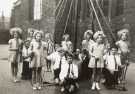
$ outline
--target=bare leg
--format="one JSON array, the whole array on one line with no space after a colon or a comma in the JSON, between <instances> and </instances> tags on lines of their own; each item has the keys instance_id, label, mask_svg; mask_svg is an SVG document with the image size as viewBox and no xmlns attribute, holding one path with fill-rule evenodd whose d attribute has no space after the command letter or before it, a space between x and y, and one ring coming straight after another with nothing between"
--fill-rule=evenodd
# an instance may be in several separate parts
<instances>
[{"instance_id":1,"label":"bare leg","mask_svg":"<svg viewBox=\"0 0 135 94\"><path fill-rule=\"evenodd\" d=\"M11 74L13 78L13 80L15 80L15 76L14 69L14 63L11 63Z\"/></svg>"}]
</instances>

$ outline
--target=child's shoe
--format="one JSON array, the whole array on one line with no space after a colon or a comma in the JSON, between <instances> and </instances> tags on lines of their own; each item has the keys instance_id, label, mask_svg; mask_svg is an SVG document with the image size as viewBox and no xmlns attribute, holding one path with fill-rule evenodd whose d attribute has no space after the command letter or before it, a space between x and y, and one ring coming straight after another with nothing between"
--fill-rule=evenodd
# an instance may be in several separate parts
<instances>
[{"instance_id":1,"label":"child's shoe","mask_svg":"<svg viewBox=\"0 0 135 94\"><path fill-rule=\"evenodd\" d=\"M43 88L40 86L38 86L37 89L40 90Z\"/></svg>"},{"instance_id":2,"label":"child's shoe","mask_svg":"<svg viewBox=\"0 0 135 94\"><path fill-rule=\"evenodd\" d=\"M65 88L63 86L61 89L61 92L64 92L65 90Z\"/></svg>"},{"instance_id":3,"label":"child's shoe","mask_svg":"<svg viewBox=\"0 0 135 94\"><path fill-rule=\"evenodd\" d=\"M75 88L74 85L71 85L69 89L69 93L70 93L74 92Z\"/></svg>"},{"instance_id":4,"label":"child's shoe","mask_svg":"<svg viewBox=\"0 0 135 94\"><path fill-rule=\"evenodd\" d=\"M95 86L97 90L101 90L100 86L99 88L99 83L94 84L97 86Z\"/></svg>"},{"instance_id":5,"label":"child's shoe","mask_svg":"<svg viewBox=\"0 0 135 94\"><path fill-rule=\"evenodd\" d=\"M93 82L92 87L92 88L90 89L95 90L96 86L95 82Z\"/></svg>"},{"instance_id":6,"label":"child's shoe","mask_svg":"<svg viewBox=\"0 0 135 94\"><path fill-rule=\"evenodd\" d=\"M32 88L34 89L32 90L37 90L36 84L34 84Z\"/></svg>"}]
</instances>

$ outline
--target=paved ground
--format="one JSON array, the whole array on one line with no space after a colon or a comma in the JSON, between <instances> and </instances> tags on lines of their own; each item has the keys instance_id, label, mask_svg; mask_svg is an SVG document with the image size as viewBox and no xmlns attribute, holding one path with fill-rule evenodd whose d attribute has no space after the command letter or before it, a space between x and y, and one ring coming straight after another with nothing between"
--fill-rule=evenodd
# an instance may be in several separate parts
<instances>
[{"instance_id":1,"label":"paved ground","mask_svg":"<svg viewBox=\"0 0 135 94\"><path fill-rule=\"evenodd\" d=\"M31 85L30 81L22 81L19 83L12 83L10 72L10 65L7 61L8 53L7 48L8 50L8 46L6 45L0 45L0 94L61 94L60 91L59 87L55 86L51 85L53 86L44 85L43 90L39 91L33 91ZM76 94L135 94L134 92L135 88L135 81L134 76L135 78L135 71L134 73L135 68L135 64L131 64L131 67L130 65L127 77L127 82L128 82L127 86L129 90L127 91L129 92L120 92L116 90L109 90L105 89L102 85L102 90L99 92L95 91L91 91L90 88L90 83L88 81L84 82L81 82L80 84L80 88ZM45 80L49 80L52 79L52 75L49 73L45 75L47 76L47 79Z\"/></svg>"}]
</instances>

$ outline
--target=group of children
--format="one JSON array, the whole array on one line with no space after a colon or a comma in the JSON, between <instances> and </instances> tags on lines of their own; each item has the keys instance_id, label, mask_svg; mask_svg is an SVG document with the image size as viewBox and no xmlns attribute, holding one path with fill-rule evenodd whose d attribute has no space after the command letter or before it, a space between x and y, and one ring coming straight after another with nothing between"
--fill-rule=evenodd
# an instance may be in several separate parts
<instances>
[{"instance_id":1,"label":"group of children","mask_svg":"<svg viewBox=\"0 0 135 94\"><path fill-rule=\"evenodd\" d=\"M92 77L91 75L92 83L92 88L90 89L95 90L95 89L99 90L101 89L99 85L99 84L101 81L101 79L104 79L105 81L104 83L107 88L116 88L120 90L126 91L127 90L125 87L125 80L128 64L129 66L129 52L130 52L129 48L130 46L128 38L129 34L129 30L127 29L123 29L118 32L118 39L119 39L116 43L110 44L107 42L106 41L106 37L102 31L97 31L93 36L93 32L90 30L86 31L84 35L85 39L82 43L82 48L87 50L88 51L90 56L89 57L90 60L89 61L88 67L92 70ZM93 41L92 39L93 37Z\"/></svg>"},{"instance_id":2,"label":"group of children","mask_svg":"<svg viewBox=\"0 0 135 94\"><path fill-rule=\"evenodd\" d=\"M11 67L13 79L14 83L19 81L17 76L18 70L18 64L22 62L23 62L22 80L23 79L32 79L32 86L33 90L39 90L42 88L43 78L42 73L43 69L46 65L47 72L51 71L54 75L54 79L55 83L60 85L61 87L61 92L66 92L64 91L72 92L76 89L80 88L79 87L78 81L80 77L80 79L87 80L91 79L92 83L92 85L91 90L96 90L94 89L100 90L100 88L99 84L103 74L105 81L105 85L108 87L114 87L118 86L119 83L122 83L122 89L126 91L125 84L125 78L127 67L129 64L128 58L129 54L129 46L128 35L129 31L126 29L124 29L118 32L118 35L120 40L115 43L117 44L106 46L109 44L105 42L105 40L106 36L104 35L103 31L98 31L95 33L92 32L92 30L87 30L84 34L84 40L82 41L82 45L81 50L77 49L74 53L73 50L73 45L68 34L64 34L63 37L61 44L54 44L50 33L46 34L45 37L45 41L43 41L44 37L44 33L42 31L33 29L29 29L28 32L28 36L26 40L22 41L20 37L23 31L19 28L15 27L10 30L10 32L13 38L9 40L9 62L11 62Z\"/></svg>"}]
</instances>

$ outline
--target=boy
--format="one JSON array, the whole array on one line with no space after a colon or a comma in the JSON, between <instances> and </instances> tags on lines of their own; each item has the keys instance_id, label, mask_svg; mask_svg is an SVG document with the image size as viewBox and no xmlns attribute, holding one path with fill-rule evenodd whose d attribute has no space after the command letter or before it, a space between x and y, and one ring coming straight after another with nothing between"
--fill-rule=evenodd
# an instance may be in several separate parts
<instances>
[{"instance_id":1,"label":"boy","mask_svg":"<svg viewBox=\"0 0 135 94\"><path fill-rule=\"evenodd\" d=\"M29 67L30 59L30 55L29 57L28 51L30 43L29 39L28 41L27 39L24 43L23 50L22 49L23 62L23 68L22 75L22 79L31 79L32 75L32 73Z\"/></svg>"},{"instance_id":2,"label":"boy","mask_svg":"<svg viewBox=\"0 0 135 94\"><path fill-rule=\"evenodd\" d=\"M121 65L121 61L120 56L118 53L117 48L118 47L114 46L112 48L111 46L110 52L105 56L106 68L105 72L106 84L108 88L115 88L115 87L118 83L118 79L119 75L118 74L118 70Z\"/></svg>"},{"instance_id":3,"label":"boy","mask_svg":"<svg viewBox=\"0 0 135 94\"><path fill-rule=\"evenodd\" d=\"M76 87L77 89L78 87L78 82L77 84L78 74L78 68L76 64L73 64L73 55L70 53L69 52L65 53L65 55L66 61L62 63L60 75L60 79L62 88L61 87L61 92L63 92L67 89L68 92L70 93L74 91Z\"/></svg>"}]
</instances>

